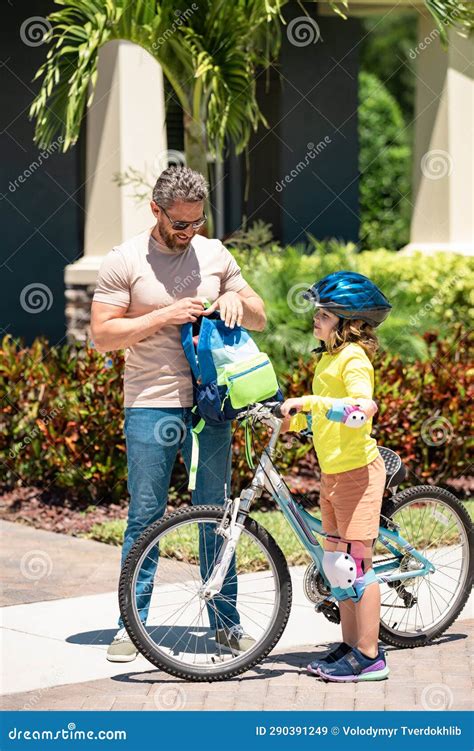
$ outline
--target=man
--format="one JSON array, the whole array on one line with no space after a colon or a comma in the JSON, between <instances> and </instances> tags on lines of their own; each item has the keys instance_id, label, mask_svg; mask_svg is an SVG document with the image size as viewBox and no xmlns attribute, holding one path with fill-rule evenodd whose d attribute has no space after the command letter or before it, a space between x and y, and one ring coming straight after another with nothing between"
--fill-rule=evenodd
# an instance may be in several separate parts
<instances>
[{"instance_id":1,"label":"man","mask_svg":"<svg viewBox=\"0 0 474 751\"><path fill-rule=\"evenodd\" d=\"M122 565L136 538L165 512L172 468L180 448L188 471L191 457L191 411L193 400L191 373L181 344L180 326L216 310L228 326L242 325L253 330L263 330L266 322L263 302L244 280L236 261L220 241L203 237L197 232L205 223L204 205L209 191L202 175L186 167L170 167L160 175L153 190L151 209L156 222L154 227L114 248L103 260L92 303L91 330L96 349L101 352L125 349L124 393L125 397L125 426L130 504L122 554ZM193 504L224 504L225 488L230 489L230 423L223 423L217 426L206 426L200 435L200 458ZM208 608L209 620L218 642L238 650L248 649L254 641L242 631L236 606L237 586L227 583L234 591L213 609ZM158 557L149 556L142 570L137 596L140 600L140 617L146 622ZM107 652L109 661L126 662L135 659L137 652L119 619L119 629ZM205 313L205 299L213 303Z\"/></svg>"}]
</instances>

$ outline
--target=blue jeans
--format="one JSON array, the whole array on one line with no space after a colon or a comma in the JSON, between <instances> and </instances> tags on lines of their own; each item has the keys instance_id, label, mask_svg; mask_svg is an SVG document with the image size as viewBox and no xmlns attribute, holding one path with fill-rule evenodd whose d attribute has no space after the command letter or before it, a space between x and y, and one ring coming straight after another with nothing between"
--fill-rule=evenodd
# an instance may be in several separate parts
<instances>
[{"instance_id":1,"label":"blue jeans","mask_svg":"<svg viewBox=\"0 0 474 751\"><path fill-rule=\"evenodd\" d=\"M192 444L192 416L190 408L125 408L125 434L126 438L130 503L122 553L122 566L133 544L142 533L165 513L172 470L180 449L188 472L190 467ZM199 435L199 462L195 489L192 494L192 505L224 505L224 484L227 483L227 493L230 494L231 472L231 425L229 421L215 426L206 425ZM239 624L240 620L236 607L237 593L237 583L234 557L221 591L207 608L211 629L226 627ZM158 560L158 545L147 556L139 573L136 589L137 607L142 621L146 623ZM221 545L214 533L215 525L200 525L200 570L202 579L206 580L211 572ZM120 617L119 628L124 626Z\"/></svg>"}]
</instances>

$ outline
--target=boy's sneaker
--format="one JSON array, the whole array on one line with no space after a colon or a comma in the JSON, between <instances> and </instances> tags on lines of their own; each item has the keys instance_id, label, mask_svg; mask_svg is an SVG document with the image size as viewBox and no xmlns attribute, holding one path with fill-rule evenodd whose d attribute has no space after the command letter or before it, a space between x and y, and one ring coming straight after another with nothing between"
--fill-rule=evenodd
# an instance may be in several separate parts
<instances>
[{"instance_id":1,"label":"boy's sneaker","mask_svg":"<svg viewBox=\"0 0 474 751\"><path fill-rule=\"evenodd\" d=\"M116 634L108 648L106 656L108 661L115 662L128 662L132 661L137 657L138 651L130 639L124 627L122 628Z\"/></svg>"},{"instance_id":2,"label":"boy's sneaker","mask_svg":"<svg viewBox=\"0 0 474 751\"><path fill-rule=\"evenodd\" d=\"M316 659L307 666L307 671L318 676L318 668L324 664L331 664L337 661L353 649L346 643L342 642L334 649L324 656Z\"/></svg>"},{"instance_id":3,"label":"boy's sneaker","mask_svg":"<svg viewBox=\"0 0 474 751\"><path fill-rule=\"evenodd\" d=\"M382 680L388 677L389 669L386 663L384 651L380 648L378 654L375 658L371 658L365 655L354 647L352 650L335 662L330 664L324 663L318 668L317 673L323 679L336 682L353 682Z\"/></svg>"},{"instance_id":4,"label":"boy's sneaker","mask_svg":"<svg viewBox=\"0 0 474 751\"><path fill-rule=\"evenodd\" d=\"M233 652L244 652L250 649L255 643L255 639L245 633L241 625L234 625L229 628L217 629L215 635L216 642L221 646L231 650Z\"/></svg>"}]
</instances>

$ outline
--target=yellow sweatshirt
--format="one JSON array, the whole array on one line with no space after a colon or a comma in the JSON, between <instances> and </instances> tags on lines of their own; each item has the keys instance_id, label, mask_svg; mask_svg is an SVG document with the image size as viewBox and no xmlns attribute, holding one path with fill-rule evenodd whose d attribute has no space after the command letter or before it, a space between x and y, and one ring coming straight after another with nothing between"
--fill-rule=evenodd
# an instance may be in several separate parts
<instances>
[{"instance_id":1,"label":"yellow sweatshirt","mask_svg":"<svg viewBox=\"0 0 474 751\"><path fill-rule=\"evenodd\" d=\"M372 364L361 346L352 342L335 354L323 353L315 371L313 382L313 395L304 397L303 410L312 413L313 441L321 469L324 473L333 474L347 471L368 465L379 455L375 439L371 437L372 419L368 420L361 428L354 429L328 419L325 415L336 399L343 399L350 404L356 404L358 398L373 399L374 373ZM289 429L294 431L302 430L306 423L306 417L300 413L291 419Z\"/></svg>"}]
</instances>

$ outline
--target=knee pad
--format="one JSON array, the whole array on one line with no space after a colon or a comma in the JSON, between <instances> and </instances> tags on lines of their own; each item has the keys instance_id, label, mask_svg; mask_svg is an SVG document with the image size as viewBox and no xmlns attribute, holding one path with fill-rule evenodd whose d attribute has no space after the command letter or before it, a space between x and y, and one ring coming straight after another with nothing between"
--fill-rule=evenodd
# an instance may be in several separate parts
<instances>
[{"instance_id":1,"label":"knee pad","mask_svg":"<svg viewBox=\"0 0 474 751\"><path fill-rule=\"evenodd\" d=\"M322 563L323 569L327 579L332 588L347 589L351 588L357 577L357 565L355 560L349 553L340 551L325 551L323 556Z\"/></svg>"},{"instance_id":2,"label":"knee pad","mask_svg":"<svg viewBox=\"0 0 474 751\"><path fill-rule=\"evenodd\" d=\"M372 551L359 541L348 541L337 538L327 538L330 542L335 543L339 548L343 547L346 550L325 551L322 561L323 571L331 587L331 593L339 602L350 598L354 601L359 601L368 585L378 581L372 566L364 573L363 561L368 559Z\"/></svg>"},{"instance_id":3,"label":"knee pad","mask_svg":"<svg viewBox=\"0 0 474 751\"><path fill-rule=\"evenodd\" d=\"M351 598L355 601L359 601L362 597L367 586L378 581L377 577L373 568L371 567L366 573L356 579L353 585L353 587L356 592L358 598Z\"/></svg>"},{"instance_id":4,"label":"knee pad","mask_svg":"<svg viewBox=\"0 0 474 751\"><path fill-rule=\"evenodd\" d=\"M349 543L351 555L352 555L356 563L357 569L357 578L362 577L364 574L363 560L367 560L367 556L368 550L363 542L357 541L353 541ZM370 559L371 557L371 550L370 552Z\"/></svg>"}]
</instances>

